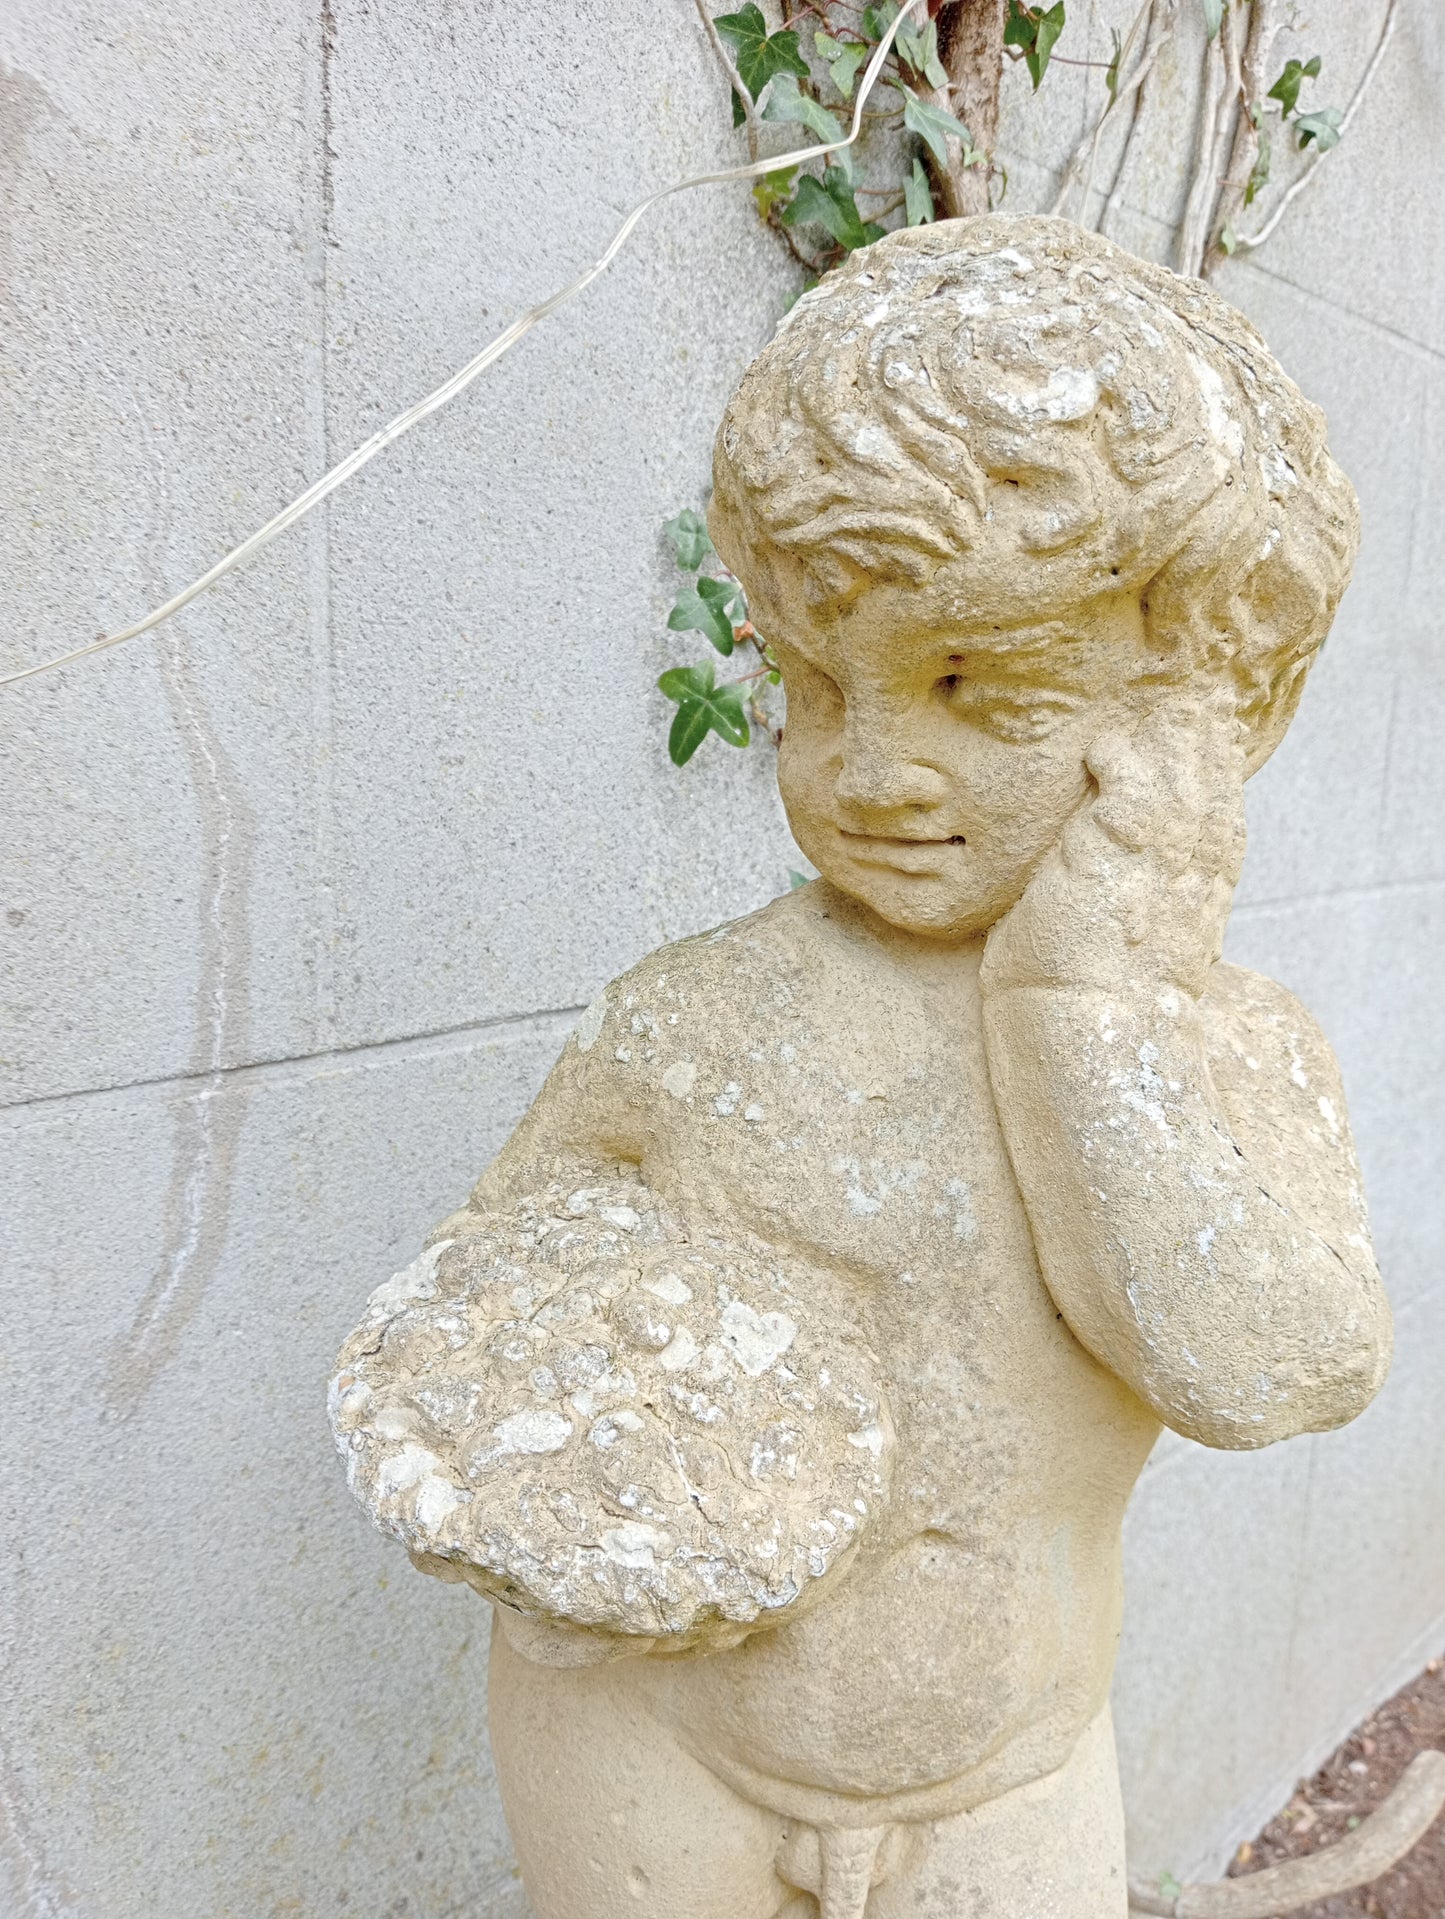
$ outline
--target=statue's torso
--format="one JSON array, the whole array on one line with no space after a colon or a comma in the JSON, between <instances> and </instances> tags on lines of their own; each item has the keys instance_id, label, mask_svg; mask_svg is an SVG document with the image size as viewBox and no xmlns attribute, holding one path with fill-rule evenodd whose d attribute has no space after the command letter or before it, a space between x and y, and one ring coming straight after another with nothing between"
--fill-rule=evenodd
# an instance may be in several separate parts
<instances>
[{"instance_id":1,"label":"statue's torso","mask_svg":"<svg viewBox=\"0 0 1445 1919\"><path fill-rule=\"evenodd\" d=\"M1159 1429L1153 1415L1074 1340L1044 1286L994 1110L983 1047L975 951L949 952L881 937L836 896L819 887L720 933L657 953L608 991L608 1018L559 1091L565 1111L549 1112L550 1088L522 1154L580 1128L641 1159L645 1181L682 1214L748 1230L850 1279L859 1320L881 1362L899 1440L890 1509L864 1542L858 1565L810 1611L727 1652L623 1661L613 1683L639 1691L700 1755L743 1782L772 1779L844 1793L896 1793L978 1771L992 1791L1060 1763L1106 1695L1119 1621L1119 1525L1130 1489ZM510 1183L520 1170L509 1152L492 1177Z\"/></svg>"}]
</instances>

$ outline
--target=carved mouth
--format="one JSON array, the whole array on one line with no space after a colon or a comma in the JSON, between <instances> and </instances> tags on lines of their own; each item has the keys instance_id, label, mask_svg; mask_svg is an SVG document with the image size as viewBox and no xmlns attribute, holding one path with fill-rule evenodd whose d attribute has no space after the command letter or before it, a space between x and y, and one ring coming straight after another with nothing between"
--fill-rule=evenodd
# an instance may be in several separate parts
<instances>
[{"instance_id":1,"label":"carved mouth","mask_svg":"<svg viewBox=\"0 0 1445 1919\"><path fill-rule=\"evenodd\" d=\"M850 856L860 863L887 866L903 872L927 872L935 868L941 855L948 849L966 846L966 837L960 834L945 836L902 835L892 836L862 833L839 827L838 831Z\"/></svg>"},{"instance_id":2,"label":"carved mouth","mask_svg":"<svg viewBox=\"0 0 1445 1919\"><path fill-rule=\"evenodd\" d=\"M891 846L966 845L966 837L961 834L946 836L890 836L862 833L847 829L839 828L840 833L847 839L878 845Z\"/></svg>"}]
</instances>

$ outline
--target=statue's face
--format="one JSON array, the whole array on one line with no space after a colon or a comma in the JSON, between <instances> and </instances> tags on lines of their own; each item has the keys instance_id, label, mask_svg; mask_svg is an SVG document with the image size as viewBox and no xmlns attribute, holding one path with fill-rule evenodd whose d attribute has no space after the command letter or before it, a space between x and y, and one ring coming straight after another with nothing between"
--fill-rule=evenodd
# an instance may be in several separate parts
<instances>
[{"instance_id":1,"label":"statue's face","mask_svg":"<svg viewBox=\"0 0 1445 1919\"><path fill-rule=\"evenodd\" d=\"M980 935L1007 911L1092 786L1084 756L1099 733L1137 714L1147 660L1143 616L1136 593L1103 593L1040 621L1011 625L1005 616L921 630L917 595L905 587L878 585L843 608L819 613L795 590L774 603L768 629L787 689L787 716L779 768L780 787L796 841L822 875L895 926L945 940Z\"/></svg>"}]
</instances>

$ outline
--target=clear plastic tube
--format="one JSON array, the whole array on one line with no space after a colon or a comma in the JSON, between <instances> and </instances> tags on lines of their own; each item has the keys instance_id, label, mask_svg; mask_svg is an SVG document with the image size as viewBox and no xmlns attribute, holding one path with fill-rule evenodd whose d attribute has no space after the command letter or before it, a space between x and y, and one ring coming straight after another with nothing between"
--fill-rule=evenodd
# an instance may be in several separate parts
<instances>
[{"instance_id":1,"label":"clear plastic tube","mask_svg":"<svg viewBox=\"0 0 1445 1919\"><path fill-rule=\"evenodd\" d=\"M903 22L926 0L906 0L869 60L858 90L849 131L844 139L773 156L739 167L694 176L668 186L645 198L626 215L603 253L571 282L517 319L449 379L384 426L208 570L138 622L121 631L0 678L0 689L89 657L139 637L161 625L297 523L395 441L459 395L543 319L581 293L609 267L645 215L670 196L705 185L743 181L801 165L851 146L859 138L865 105Z\"/></svg>"}]
</instances>

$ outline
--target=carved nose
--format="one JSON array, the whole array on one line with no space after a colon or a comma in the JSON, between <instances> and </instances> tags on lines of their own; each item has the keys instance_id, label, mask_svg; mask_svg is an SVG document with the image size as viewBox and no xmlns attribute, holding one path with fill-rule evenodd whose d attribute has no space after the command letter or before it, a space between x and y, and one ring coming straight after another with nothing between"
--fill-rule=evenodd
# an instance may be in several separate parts
<instances>
[{"instance_id":1,"label":"carved nose","mask_svg":"<svg viewBox=\"0 0 1445 1919\"><path fill-rule=\"evenodd\" d=\"M887 810L902 807L935 807L947 797L947 782L935 768L910 758L903 752L891 747L887 739L848 742L834 783L837 796L844 804L864 810Z\"/></svg>"}]
</instances>

